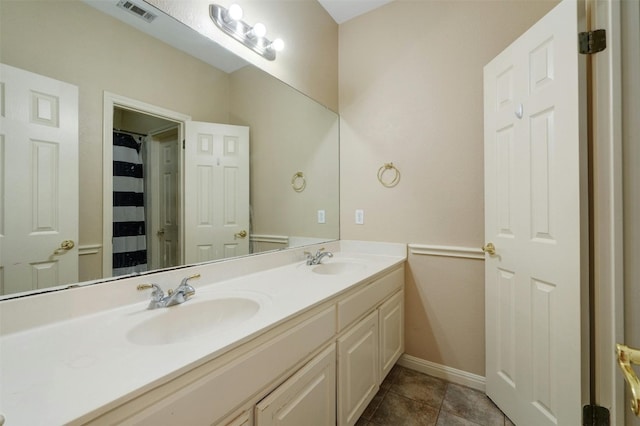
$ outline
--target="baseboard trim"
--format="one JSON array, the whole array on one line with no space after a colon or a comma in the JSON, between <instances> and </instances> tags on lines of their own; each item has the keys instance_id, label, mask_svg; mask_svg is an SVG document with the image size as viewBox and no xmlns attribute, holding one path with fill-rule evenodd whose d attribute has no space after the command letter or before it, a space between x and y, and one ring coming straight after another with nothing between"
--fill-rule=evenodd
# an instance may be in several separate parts
<instances>
[{"instance_id":1,"label":"baseboard trim","mask_svg":"<svg viewBox=\"0 0 640 426\"><path fill-rule=\"evenodd\" d=\"M485 377L425 360L409 355L403 354L398 361L399 365L416 371L446 380L450 382L466 386L480 391L485 392Z\"/></svg>"}]
</instances>

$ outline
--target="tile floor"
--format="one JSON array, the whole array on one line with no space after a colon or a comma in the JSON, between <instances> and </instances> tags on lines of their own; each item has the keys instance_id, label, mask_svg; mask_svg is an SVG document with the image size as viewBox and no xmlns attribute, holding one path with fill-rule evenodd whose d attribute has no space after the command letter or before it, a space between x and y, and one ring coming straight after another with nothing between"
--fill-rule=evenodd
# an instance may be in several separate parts
<instances>
[{"instance_id":1,"label":"tile floor","mask_svg":"<svg viewBox=\"0 0 640 426\"><path fill-rule=\"evenodd\" d=\"M356 424L356 426L402 426L425 425L448 426L513 426L512 422L501 412L485 394L479 391L424 374L396 365L382 384L379 391Z\"/></svg>"}]
</instances>

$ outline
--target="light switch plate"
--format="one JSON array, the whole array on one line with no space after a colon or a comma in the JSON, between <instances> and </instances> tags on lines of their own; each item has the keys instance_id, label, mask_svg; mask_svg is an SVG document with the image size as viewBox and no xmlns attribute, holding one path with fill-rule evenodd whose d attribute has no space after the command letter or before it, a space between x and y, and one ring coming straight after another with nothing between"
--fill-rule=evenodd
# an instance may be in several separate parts
<instances>
[{"instance_id":1,"label":"light switch plate","mask_svg":"<svg viewBox=\"0 0 640 426\"><path fill-rule=\"evenodd\" d=\"M317 221L319 224L323 224L326 223L325 210L318 210L317 213Z\"/></svg>"},{"instance_id":2,"label":"light switch plate","mask_svg":"<svg viewBox=\"0 0 640 426\"><path fill-rule=\"evenodd\" d=\"M355 223L360 225L364 224L364 210L360 209L356 209L358 210L355 210Z\"/></svg>"}]
</instances>

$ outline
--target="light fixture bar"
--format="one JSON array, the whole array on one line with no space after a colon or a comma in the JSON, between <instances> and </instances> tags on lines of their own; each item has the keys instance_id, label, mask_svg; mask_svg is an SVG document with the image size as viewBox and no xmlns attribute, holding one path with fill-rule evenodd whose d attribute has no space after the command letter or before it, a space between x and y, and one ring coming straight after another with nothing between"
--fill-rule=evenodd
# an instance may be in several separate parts
<instances>
[{"instance_id":1,"label":"light fixture bar","mask_svg":"<svg viewBox=\"0 0 640 426\"><path fill-rule=\"evenodd\" d=\"M243 44L266 59L272 61L276 59L276 50L273 48L279 44L275 44L267 38L254 36L253 27L241 20L232 20L228 18L229 14L228 10L222 6L215 4L210 4L210 16L214 23L218 27L224 32Z\"/></svg>"}]
</instances>

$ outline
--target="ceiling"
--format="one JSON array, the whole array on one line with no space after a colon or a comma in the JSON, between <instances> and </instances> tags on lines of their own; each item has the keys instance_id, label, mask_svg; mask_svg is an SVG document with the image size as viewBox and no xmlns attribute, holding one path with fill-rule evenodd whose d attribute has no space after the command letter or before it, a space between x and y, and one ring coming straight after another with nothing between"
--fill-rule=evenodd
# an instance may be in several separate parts
<instances>
[{"instance_id":1,"label":"ceiling","mask_svg":"<svg viewBox=\"0 0 640 426\"><path fill-rule=\"evenodd\" d=\"M321 4L339 25L349 20L372 10L390 2L394 0L317 0Z\"/></svg>"}]
</instances>

